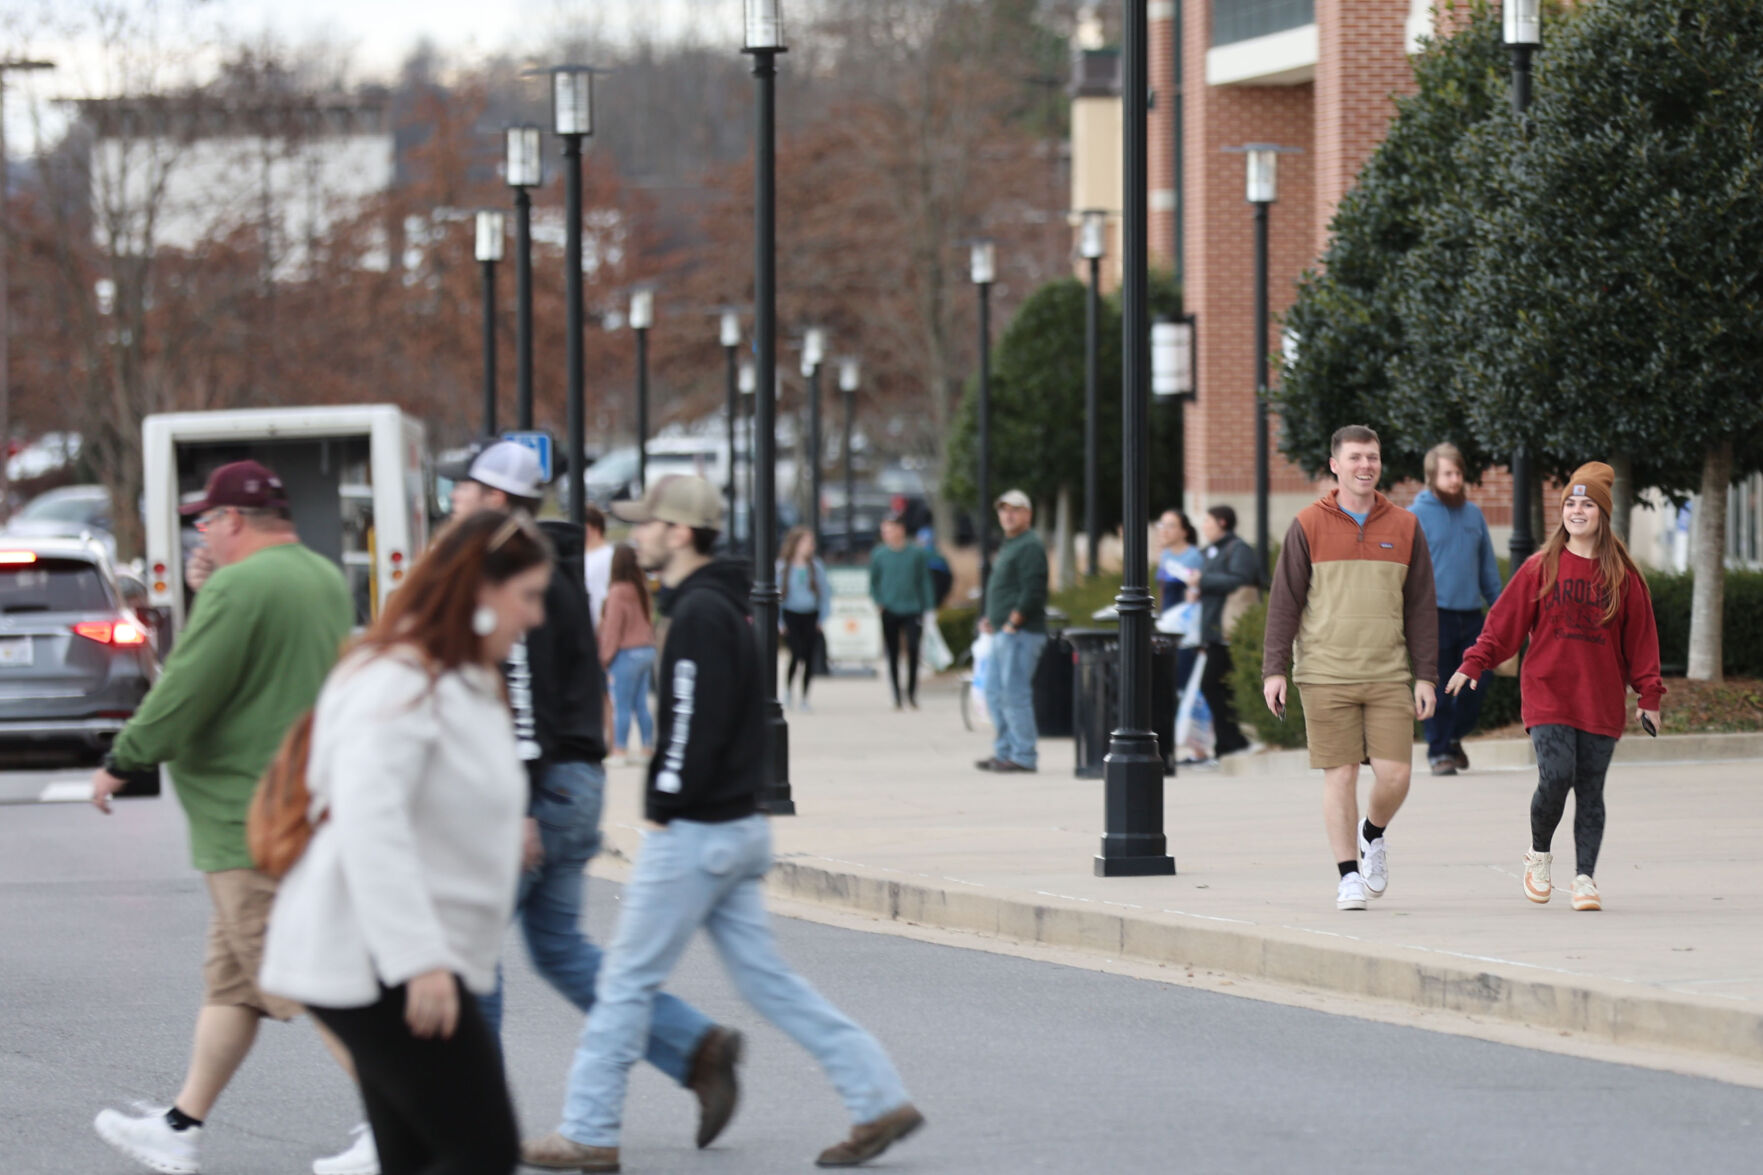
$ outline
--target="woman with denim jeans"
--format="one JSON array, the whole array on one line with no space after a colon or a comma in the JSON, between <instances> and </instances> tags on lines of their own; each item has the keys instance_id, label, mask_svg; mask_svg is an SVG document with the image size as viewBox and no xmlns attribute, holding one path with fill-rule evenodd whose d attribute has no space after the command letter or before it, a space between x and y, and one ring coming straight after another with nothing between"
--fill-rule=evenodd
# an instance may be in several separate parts
<instances>
[{"instance_id":1,"label":"woman with denim jeans","mask_svg":"<svg viewBox=\"0 0 1763 1175\"><path fill-rule=\"evenodd\" d=\"M628 765L633 761L624 751L633 715L638 726L644 757L653 754L654 730L647 699L656 651L648 588L632 547L620 545L613 555L610 585L599 635L600 658L610 677L610 688L614 706L614 752Z\"/></svg>"}]
</instances>

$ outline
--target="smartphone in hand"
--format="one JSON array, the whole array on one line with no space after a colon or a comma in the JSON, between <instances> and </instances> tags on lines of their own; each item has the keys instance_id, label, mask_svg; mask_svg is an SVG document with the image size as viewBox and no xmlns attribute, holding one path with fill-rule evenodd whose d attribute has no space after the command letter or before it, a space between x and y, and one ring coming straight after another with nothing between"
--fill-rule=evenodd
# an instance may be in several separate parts
<instances>
[{"instance_id":1,"label":"smartphone in hand","mask_svg":"<svg viewBox=\"0 0 1763 1175\"><path fill-rule=\"evenodd\" d=\"M1641 717L1641 724L1646 733L1651 737L1657 737L1658 731L1651 718L1643 713Z\"/></svg>"}]
</instances>

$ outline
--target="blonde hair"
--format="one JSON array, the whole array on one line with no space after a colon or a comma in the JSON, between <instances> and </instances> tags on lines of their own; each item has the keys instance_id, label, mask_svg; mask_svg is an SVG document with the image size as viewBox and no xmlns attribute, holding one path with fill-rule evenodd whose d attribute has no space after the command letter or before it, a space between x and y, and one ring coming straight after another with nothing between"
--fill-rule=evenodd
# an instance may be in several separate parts
<instances>
[{"instance_id":1,"label":"blonde hair","mask_svg":"<svg viewBox=\"0 0 1763 1175\"><path fill-rule=\"evenodd\" d=\"M1451 442L1443 442L1434 446L1425 453L1423 466L1425 482L1430 487L1434 484L1440 459L1449 460L1455 464L1459 472L1467 476L1467 467L1461 451Z\"/></svg>"}]
</instances>

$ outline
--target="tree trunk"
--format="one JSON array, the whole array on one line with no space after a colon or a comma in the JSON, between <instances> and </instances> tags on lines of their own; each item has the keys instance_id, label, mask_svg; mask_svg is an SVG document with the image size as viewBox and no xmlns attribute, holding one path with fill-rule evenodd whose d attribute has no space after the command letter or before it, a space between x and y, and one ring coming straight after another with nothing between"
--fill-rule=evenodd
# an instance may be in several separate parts
<instances>
[{"instance_id":1,"label":"tree trunk","mask_svg":"<svg viewBox=\"0 0 1763 1175\"><path fill-rule=\"evenodd\" d=\"M1694 508L1693 590L1687 676L1693 680L1715 682L1723 681L1724 557L1725 553L1727 500L1733 469L1733 447L1730 439L1709 450L1705 457L1701 489Z\"/></svg>"},{"instance_id":2,"label":"tree trunk","mask_svg":"<svg viewBox=\"0 0 1763 1175\"><path fill-rule=\"evenodd\" d=\"M1612 488L1612 525L1617 536L1627 545L1630 540L1630 526L1634 503L1632 472L1632 459L1626 455L1613 455L1609 461L1615 473Z\"/></svg>"},{"instance_id":3,"label":"tree trunk","mask_svg":"<svg viewBox=\"0 0 1763 1175\"><path fill-rule=\"evenodd\" d=\"M1069 485L1061 485L1057 492L1055 512L1054 539L1056 550L1055 572L1059 590L1070 589L1077 582L1076 559L1076 537L1073 524L1072 494Z\"/></svg>"}]
</instances>

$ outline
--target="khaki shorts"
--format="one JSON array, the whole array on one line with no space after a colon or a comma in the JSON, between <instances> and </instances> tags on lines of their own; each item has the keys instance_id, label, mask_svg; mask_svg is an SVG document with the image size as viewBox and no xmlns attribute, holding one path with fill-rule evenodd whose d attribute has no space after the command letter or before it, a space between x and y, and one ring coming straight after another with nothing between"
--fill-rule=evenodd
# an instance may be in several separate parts
<instances>
[{"instance_id":1,"label":"khaki shorts","mask_svg":"<svg viewBox=\"0 0 1763 1175\"><path fill-rule=\"evenodd\" d=\"M1361 763L1367 758L1410 762L1412 752L1415 715L1412 689L1404 683L1387 682L1354 684L1300 684L1311 769L1326 769Z\"/></svg>"},{"instance_id":2,"label":"khaki shorts","mask_svg":"<svg viewBox=\"0 0 1763 1175\"><path fill-rule=\"evenodd\" d=\"M232 869L205 874L214 910L209 925L204 963L205 1006L243 1006L275 1020L290 1020L304 1009L299 1004L262 992L256 983L262 960L268 918L276 896L276 881L254 869Z\"/></svg>"}]
</instances>

